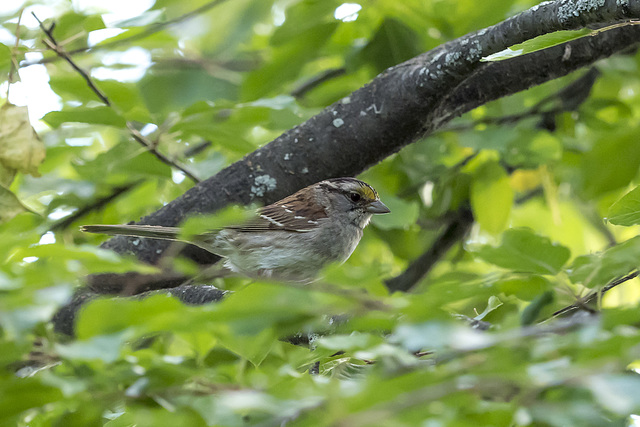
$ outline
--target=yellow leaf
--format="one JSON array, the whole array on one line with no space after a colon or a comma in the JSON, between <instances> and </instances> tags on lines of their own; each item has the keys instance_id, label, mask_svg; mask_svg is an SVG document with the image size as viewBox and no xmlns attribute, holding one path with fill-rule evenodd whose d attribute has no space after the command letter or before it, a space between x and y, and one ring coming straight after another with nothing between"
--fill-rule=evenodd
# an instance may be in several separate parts
<instances>
[{"instance_id":1,"label":"yellow leaf","mask_svg":"<svg viewBox=\"0 0 640 427\"><path fill-rule=\"evenodd\" d=\"M546 165L542 165L539 169L541 174L542 183L547 204L552 214L553 221L555 225L560 225L562 222L558 196L558 190L553 177Z\"/></svg>"},{"instance_id":2,"label":"yellow leaf","mask_svg":"<svg viewBox=\"0 0 640 427\"><path fill-rule=\"evenodd\" d=\"M539 170L526 170L518 169L511 174L511 185L516 191L523 192L530 191L540 186L541 184L541 178Z\"/></svg>"},{"instance_id":3,"label":"yellow leaf","mask_svg":"<svg viewBox=\"0 0 640 427\"><path fill-rule=\"evenodd\" d=\"M6 171L0 172L0 176L6 181L6 177L17 171L30 174L34 176L39 176L37 169L45 157L45 147L30 124L29 120L27 107L19 107L7 102L0 109L0 166ZM11 182L2 182L7 186Z\"/></svg>"},{"instance_id":4,"label":"yellow leaf","mask_svg":"<svg viewBox=\"0 0 640 427\"><path fill-rule=\"evenodd\" d=\"M481 167L475 175L471 187L470 199L473 212L476 220L484 230L492 234L497 234L504 230L507 225L513 202L514 196L513 190L510 185L509 177L503 168L496 162L489 162Z\"/></svg>"},{"instance_id":5,"label":"yellow leaf","mask_svg":"<svg viewBox=\"0 0 640 427\"><path fill-rule=\"evenodd\" d=\"M13 193L4 187L0 185L0 223L8 221L20 213L24 212L29 211L18 199Z\"/></svg>"},{"instance_id":6,"label":"yellow leaf","mask_svg":"<svg viewBox=\"0 0 640 427\"><path fill-rule=\"evenodd\" d=\"M16 173L15 169L6 168L0 162L0 185L2 186L9 187L13 181L15 177Z\"/></svg>"}]
</instances>

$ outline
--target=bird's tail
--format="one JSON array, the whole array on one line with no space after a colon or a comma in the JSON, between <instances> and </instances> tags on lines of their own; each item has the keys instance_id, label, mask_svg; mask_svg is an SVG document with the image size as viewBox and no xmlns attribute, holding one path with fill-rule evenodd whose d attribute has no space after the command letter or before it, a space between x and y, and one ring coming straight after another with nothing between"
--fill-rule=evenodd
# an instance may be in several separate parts
<instances>
[{"instance_id":1,"label":"bird's tail","mask_svg":"<svg viewBox=\"0 0 640 427\"><path fill-rule=\"evenodd\" d=\"M155 226L147 225L86 225L80 227L81 231L92 233L111 235L121 235L176 241L191 244L199 247L213 254L220 256L225 256L225 252L216 244L216 237L218 232L214 230L199 234L189 236L185 236L180 228L176 227Z\"/></svg>"},{"instance_id":2,"label":"bird's tail","mask_svg":"<svg viewBox=\"0 0 640 427\"><path fill-rule=\"evenodd\" d=\"M80 227L81 231L98 234L115 235L121 235L169 240L175 240L184 241L181 237L181 229L176 227L153 226L147 225L86 225Z\"/></svg>"}]
</instances>

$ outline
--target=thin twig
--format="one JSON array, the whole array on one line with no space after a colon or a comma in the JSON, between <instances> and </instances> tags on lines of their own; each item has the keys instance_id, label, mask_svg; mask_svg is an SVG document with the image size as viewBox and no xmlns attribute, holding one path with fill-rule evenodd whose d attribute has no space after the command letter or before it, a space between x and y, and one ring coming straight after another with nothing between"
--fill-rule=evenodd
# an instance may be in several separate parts
<instances>
[{"instance_id":1,"label":"thin twig","mask_svg":"<svg viewBox=\"0 0 640 427\"><path fill-rule=\"evenodd\" d=\"M606 26L605 27L593 30L592 31L588 36L592 36L590 37L596 36L601 33L605 31L611 30L617 28L623 27L631 25L640 25L640 21L636 20L629 20L627 21L618 23Z\"/></svg>"},{"instance_id":2,"label":"thin twig","mask_svg":"<svg viewBox=\"0 0 640 427\"><path fill-rule=\"evenodd\" d=\"M317 75L306 81L296 88L291 91L291 95L296 98L300 98L308 92L323 83L331 79L341 76L346 73L346 68L332 68L334 69L329 69Z\"/></svg>"},{"instance_id":3,"label":"thin twig","mask_svg":"<svg viewBox=\"0 0 640 427\"><path fill-rule=\"evenodd\" d=\"M19 14L17 23L15 36L16 40L15 42L13 51L11 52L10 67L8 78L8 82L6 95L6 99L9 100L10 89L13 82L13 74L18 70L18 65L16 57L16 53L19 46L20 37L21 21L22 15L24 11L24 8L22 8Z\"/></svg>"},{"instance_id":4,"label":"thin twig","mask_svg":"<svg viewBox=\"0 0 640 427\"><path fill-rule=\"evenodd\" d=\"M193 10L175 18L167 21L150 25L148 29L137 34L127 37L97 45L91 47L81 48L69 51L68 54L73 55L91 52L109 48L126 43L138 40L143 39L163 30L167 27L177 24L197 16L208 11L219 4L223 3L228 0L213 0ZM56 59L55 58L44 58L38 61L32 63L24 64L24 66L47 63L51 62Z\"/></svg>"},{"instance_id":5,"label":"thin twig","mask_svg":"<svg viewBox=\"0 0 640 427\"><path fill-rule=\"evenodd\" d=\"M144 181L136 181L123 186L116 187L109 195L99 198L91 203L79 209L69 216L55 223L50 227L50 231L56 231L67 228L67 227L80 218L93 211L98 210L112 201L121 195L129 191Z\"/></svg>"},{"instance_id":6,"label":"thin twig","mask_svg":"<svg viewBox=\"0 0 640 427\"><path fill-rule=\"evenodd\" d=\"M54 25L47 29L32 11L32 14L39 24L40 27L47 37L44 41L48 48L67 61L83 78L89 87L100 99L104 104L115 110L116 109L111 103L108 98L96 85L90 75L80 68L61 45L59 45L52 33ZM141 144L157 158L164 163L179 170L195 183L199 183L200 179L193 173L184 166L180 164L176 161L169 158L157 150L156 146L152 143L137 130L133 126L130 122L127 122L127 127L133 139Z\"/></svg>"},{"instance_id":7,"label":"thin twig","mask_svg":"<svg viewBox=\"0 0 640 427\"><path fill-rule=\"evenodd\" d=\"M238 71L232 70L226 67L220 62L209 59L190 57L173 57L171 58L154 58L153 62L157 68L167 69L176 68L180 70L189 69L201 69L218 79L226 81L234 85L241 85L243 77Z\"/></svg>"},{"instance_id":8,"label":"thin twig","mask_svg":"<svg viewBox=\"0 0 640 427\"><path fill-rule=\"evenodd\" d=\"M158 158L162 162L179 170L195 183L199 183L201 181L195 174L190 171L184 166L178 163L177 161L170 159L156 149L154 144L150 141L136 129L133 126L131 122L127 122L127 127L133 139L139 143Z\"/></svg>"},{"instance_id":9,"label":"thin twig","mask_svg":"<svg viewBox=\"0 0 640 427\"><path fill-rule=\"evenodd\" d=\"M640 271L635 271L616 279L615 279L601 289L592 292L570 305L556 311L551 316L539 323L542 323L565 314L572 311L585 308L587 304L600 297L608 291L634 278L638 277Z\"/></svg>"},{"instance_id":10,"label":"thin twig","mask_svg":"<svg viewBox=\"0 0 640 427\"><path fill-rule=\"evenodd\" d=\"M515 123L528 118L536 117L542 114L558 114L565 110L561 108L557 108L542 112L535 110L533 108L522 113L497 117L486 117L475 120L472 122L449 126L435 132L431 136L447 132L457 132L461 131L472 130L479 125L502 125Z\"/></svg>"},{"instance_id":11,"label":"thin twig","mask_svg":"<svg viewBox=\"0 0 640 427\"><path fill-rule=\"evenodd\" d=\"M463 239L470 229L473 222L473 216L470 209L466 208L462 208L455 216L436 239L423 254L413 261L405 271L396 277L386 280L385 283L390 292L397 291L408 292L423 278L429 273L433 267L448 251L452 246Z\"/></svg>"},{"instance_id":12,"label":"thin twig","mask_svg":"<svg viewBox=\"0 0 640 427\"><path fill-rule=\"evenodd\" d=\"M111 103L107 97L95 84L90 76L72 60L64 48L58 43L53 35L53 29L55 25L51 25L49 29L41 22L34 12L32 12L32 16L36 19L42 31L47 35L48 39L43 40L48 48L55 52L60 57L70 64L72 68L78 72L83 78L92 91L97 95L104 104L111 107Z\"/></svg>"},{"instance_id":13,"label":"thin twig","mask_svg":"<svg viewBox=\"0 0 640 427\"><path fill-rule=\"evenodd\" d=\"M316 281L304 285L304 289L308 291L321 293L338 296L356 302L366 311L389 311L391 307L381 300L360 289L350 289L338 286L325 282ZM301 289L301 284L295 283L274 281L269 283L275 286L280 286L286 288Z\"/></svg>"},{"instance_id":14,"label":"thin twig","mask_svg":"<svg viewBox=\"0 0 640 427\"><path fill-rule=\"evenodd\" d=\"M544 98L527 110L522 113L497 117L489 117L481 118L473 122L447 127L433 134L454 131L459 131L470 130L481 124L488 125L498 125L513 124L525 119L541 116L553 116L568 111L575 111L588 97L594 84L600 73L596 67L592 67L591 69L579 78L556 92ZM550 109L542 109L547 105L554 102L560 104Z\"/></svg>"},{"instance_id":15,"label":"thin twig","mask_svg":"<svg viewBox=\"0 0 640 427\"><path fill-rule=\"evenodd\" d=\"M208 140L199 143L189 148L182 153L185 158L189 158L194 157L211 146L212 142Z\"/></svg>"},{"instance_id":16,"label":"thin twig","mask_svg":"<svg viewBox=\"0 0 640 427\"><path fill-rule=\"evenodd\" d=\"M547 325L538 324L504 331L493 334L482 332L478 332L485 334L486 339L475 342L462 345L458 348L449 352L443 352L435 358L435 363L442 363L447 362L473 352L480 351L496 347L503 344L516 345L521 341L527 341L532 338L566 333L596 321L597 317L592 315L585 315L583 316L577 316L565 319L558 319Z\"/></svg>"}]
</instances>

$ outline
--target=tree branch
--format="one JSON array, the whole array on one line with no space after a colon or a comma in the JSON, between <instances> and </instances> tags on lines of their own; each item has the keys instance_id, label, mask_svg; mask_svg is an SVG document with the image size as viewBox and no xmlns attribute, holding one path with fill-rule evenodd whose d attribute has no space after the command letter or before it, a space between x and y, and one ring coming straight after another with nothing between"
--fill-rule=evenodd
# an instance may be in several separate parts
<instances>
[{"instance_id":1,"label":"tree branch","mask_svg":"<svg viewBox=\"0 0 640 427\"><path fill-rule=\"evenodd\" d=\"M637 277L640 273L639 271L635 271L625 276L616 279L606 285L601 289L591 292L584 297L572 304L554 312L551 316L543 321L544 322L576 310L583 309L590 303L600 297L605 293L610 290L632 279Z\"/></svg>"},{"instance_id":2,"label":"tree branch","mask_svg":"<svg viewBox=\"0 0 640 427\"><path fill-rule=\"evenodd\" d=\"M536 36L554 31L575 29L591 24L606 23L640 17L640 1L619 4L614 0L607 0L600 6L564 0L540 5L494 26L457 39L384 72L369 84L329 107L317 115L191 189L182 196L143 219L140 223L155 225L176 225L190 215L213 212L230 203L247 204L251 202L271 203L305 186L329 177L355 175L419 138L439 128L454 117L485 103L565 75L629 47L640 40L640 28L628 25L509 60L491 63L481 62L481 58ZM161 257L167 243L147 238L136 246L127 237L115 237L103 245L118 252L132 252L144 261L153 263ZM214 262L217 257L192 250L188 255L206 263Z\"/></svg>"},{"instance_id":3,"label":"tree branch","mask_svg":"<svg viewBox=\"0 0 640 427\"><path fill-rule=\"evenodd\" d=\"M463 37L388 70L366 86L236 163L191 189L181 197L145 218L142 223L174 226L190 215L215 211L229 203L272 202L287 195L304 186L328 177L354 175L426 134L440 127L452 118L487 102L567 74L635 44L640 38L638 28L624 27L509 60L496 63L481 63L481 57L540 34L561 29L574 29L582 25L640 16L640 7L635 1L626 6L617 6L614 1L608 0L602 7L574 17L559 13L561 8L565 13L573 2L565 1L545 4L495 26ZM135 245L127 238L117 237L103 245L119 252L131 251L144 261L151 262L158 260L167 244L161 241L144 239ZM201 263L216 261L213 255L192 250L186 254Z\"/></svg>"},{"instance_id":4,"label":"tree branch","mask_svg":"<svg viewBox=\"0 0 640 427\"><path fill-rule=\"evenodd\" d=\"M413 286L426 276L431 269L449 250L452 246L461 241L471 228L473 224L473 216L469 208L461 208L455 215L442 232L422 255L415 259L405 271L399 275L391 279L384 281L390 292L397 291L408 292Z\"/></svg>"}]
</instances>

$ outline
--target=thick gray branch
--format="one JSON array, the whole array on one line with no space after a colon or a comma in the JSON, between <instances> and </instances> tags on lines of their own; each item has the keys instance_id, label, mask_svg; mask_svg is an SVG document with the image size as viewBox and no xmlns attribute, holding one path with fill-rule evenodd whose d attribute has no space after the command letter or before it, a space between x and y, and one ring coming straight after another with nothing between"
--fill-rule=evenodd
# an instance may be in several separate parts
<instances>
[{"instance_id":1,"label":"thick gray branch","mask_svg":"<svg viewBox=\"0 0 640 427\"><path fill-rule=\"evenodd\" d=\"M370 83L283 135L191 189L182 196L141 220L143 224L176 225L190 215L213 212L230 203L273 202L307 185L329 177L355 175L439 127L454 117L492 100L517 92L567 74L637 43L640 39L640 29L636 26L626 26L507 61L492 63L480 62L481 58L536 36L555 31L581 28L587 25L611 24L622 20L640 18L640 1L592 0L546 2L489 28L467 35L385 71ZM155 262L166 247L166 242L115 237L103 245L118 252L129 252L148 262ZM215 261L211 255L192 251L189 256L202 263Z\"/></svg>"}]
</instances>

